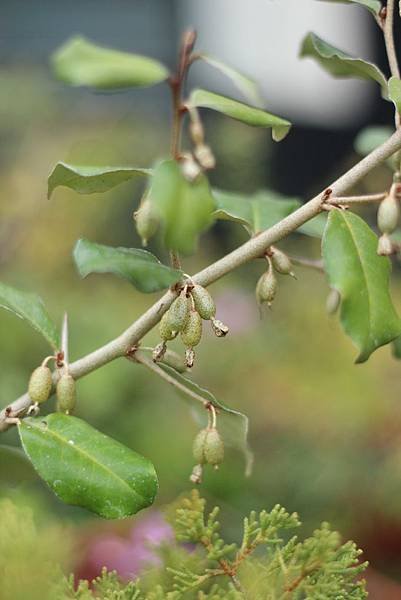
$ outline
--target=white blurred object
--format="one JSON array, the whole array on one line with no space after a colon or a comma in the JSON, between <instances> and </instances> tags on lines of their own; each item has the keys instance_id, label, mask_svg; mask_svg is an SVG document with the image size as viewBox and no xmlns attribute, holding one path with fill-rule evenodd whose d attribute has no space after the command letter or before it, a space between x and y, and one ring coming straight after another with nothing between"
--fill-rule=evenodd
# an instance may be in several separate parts
<instances>
[{"instance_id":1,"label":"white blurred object","mask_svg":"<svg viewBox=\"0 0 401 600\"><path fill-rule=\"evenodd\" d=\"M355 126L364 119L376 92L374 84L351 79L346 80L333 78L310 58L299 59L298 55L301 41L308 31L313 31L329 42L352 55L373 61L369 20L373 17L363 8L351 5L326 3L315 0L178 0L178 12L181 29L193 25L198 31L198 48L219 58L260 82L266 108L297 123L334 127ZM197 85L243 99L221 75L217 75L210 67L197 68L192 80Z\"/></svg>"}]
</instances>

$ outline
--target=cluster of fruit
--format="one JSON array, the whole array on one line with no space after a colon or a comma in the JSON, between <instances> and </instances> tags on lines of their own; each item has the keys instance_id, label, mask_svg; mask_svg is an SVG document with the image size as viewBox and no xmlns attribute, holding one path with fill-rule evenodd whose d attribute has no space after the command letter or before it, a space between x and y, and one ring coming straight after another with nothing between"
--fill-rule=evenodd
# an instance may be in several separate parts
<instances>
[{"instance_id":1,"label":"cluster of fruit","mask_svg":"<svg viewBox=\"0 0 401 600\"><path fill-rule=\"evenodd\" d=\"M228 332L228 327L215 318L216 308L214 301L209 292L201 286L190 281L181 291L168 310L163 316L159 325L159 333L162 341L157 345L153 352L153 358L156 362L162 359L165 354L168 342L174 339L180 334L182 341L186 348L186 364L189 368L193 366L195 354L194 347L198 345L201 340L202 334L202 320L210 320L213 331L217 337L224 337Z\"/></svg>"},{"instance_id":2,"label":"cluster of fruit","mask_svg":"<svg viewBox=\"0 0 401 600\"><path fill-rule=\"evenodd\" d=\"M270 307L276 295L278 285L276 273L296 277L292 270L292 265L288 256L284 252L272 246L266 253L265 257L268 263L268 268L261 276L258 281L256 287L256 296L258 304L261 305L265 303Z\"/></svg>"},{"instance_id":3,"label":"cluster of fruit","mask_svg":"<svg viewBox=\"0 0 401 600\"><path fill-rule=\"evenodd\" d=\"M44 360L42 364L34 370L30 378L28 389L28 393L32 403L30 413L34 414L38 409L39 405L48 400L51 394L53 385L53 379L52 372L46 364L55 357L49 357ZM75 380L68 371L68 367L62 366L63 370L56 384L57 410L68 414L72 412L76 403L76 387Z\"/></svg>"},{"instance_id":4,"label":"cluster of fruit","mask_svg":"<svg viewBox=\"0 0 401 600\"><path fill-rule=\"evenodd\" d=\"M393 242L390 237L397 227L400 215L400 210L399 201L401 193L401 184L397 181L393 183L389 192L379 205L377 216L377 221L378 227L382 235L379 237L377 254L387 256L393 254L398 250L398 245Z\"/></svg>"}]
</instances>

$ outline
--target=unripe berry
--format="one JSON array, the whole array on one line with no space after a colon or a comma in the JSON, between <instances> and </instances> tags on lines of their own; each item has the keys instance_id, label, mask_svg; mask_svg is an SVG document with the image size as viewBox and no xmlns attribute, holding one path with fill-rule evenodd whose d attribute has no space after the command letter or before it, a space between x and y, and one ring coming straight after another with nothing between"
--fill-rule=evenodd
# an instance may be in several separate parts
<instances>
[{"instance_id":1,"label":"unripe berry","mask_svg":"<svg viewBox=\"0 0 401 600\"><path fill-rule=\"evenodd\" d=\"M160 218L150 198L146 198L141 204L138 210L134 213L134 217L136 224L136 229L142 241L142 246L147 246L148 241L156 232L160 223Z\"/></svg>"},{"instance_id":2,"label":"unripe berry","mask_svg":"<svg viewBox=\"0 0 401 600\"><path fill-rule=\"evenodd\" d=\"M259 304L267 302L268 306L270 306L274 299L276 294L277 288L277 281L276 277L272 268L270 267L268 271L264 272L257 282L256 289L256 297Z\"/></svg>"},{"instance_id":3,"label":"unripe berry","mask_svg":"<svg viewBox=\"0 0 401 600\"><path fill-rule=\"evenodd\" d=\"M177 298L176 298L167 312L166 322L171 331L182 331L186 325L188 321L190 313L190 299L188 298L185 290L183 290Z\"/></svg>"},{"instance_id":4,"label":"unripe berry","mask_svg":"<svg viewBox=\"0 0 401 600\"><path fill-rule=\"evenodd\" d=\"M174 331L172 330L170 325L168 312L166 312L162 317L159 324L159 332L160 338L164 341L170 341L174 339L177 335L178 331Z\"/></svg>"},{"instance_id":5,"label":"unripe berry","mask_svg":"<svg viewBox=\"0 0 401 600\"><path fill-rule=\"evenodd\" d=\"M56 387L57 403L57 410L68 414L72 412L75 407L76 401L76 386L75 381L71 375L65 372L60 378L58 382Z\"/></svg>"},{"instance_id":6,"label":"unripe berry","mask_svg":"<svg viewBox=\"0 0 401 600\"><path fill-rule=\"evenodd\" d=\"M399 202L393 194L389 194L380 204L378 209L377 218L378 227L380 231L384 234L389 234L393 232L396 228L399 220L400 212Z\"/></svg>"},{"instance_id":7,"label":"unripe berry","mask_svg":"<svg viewBox=\"0 0 401 600\"><path fill-rule=\"evenodd\" d=\"M326 308L327 314L332 315L334 315L337 311L339 307L341 300L341 296L337 289L332 288L329 293L327 297L326 304Z\"/></svg>"},{"instance_id":8,"label":"unripe berry","mask_svg":"<svg viewBox=\"0 0 401 600\"><path fill-rule=\"evenodd\" d=\"M202 320L200 316L197 311L191 310L187 321L184 328L181 332L181 337L183 342L185 346L192 349L194 346L198 345L201 339L202 333Z\"/></svg>"},{"instance_id":9,"label":"unripe berry","mask_svg":"<svg viewBox=\"0 0 401 600\"><path fill-rule=\"evenodd\" d=\"M216 307L213 299L210 294L206 289L199 285L195 284L191 291L191 293L194 303L196 309L202 319L208 320L215 316L216 311Z\"/></svg>"},{"instance_id":10,"label":"unripe berry","mask_svg":"<svg viewBox=\"0 0 401 600\"><path fill-rule=\"evenodd\" d=\"M193 454L196 461L199 465L208 464L215 466L215 467L222 463L224 456L224 443L217 429L213 427L209 427L200 431L195 438L193 446Z\"/></svg>"},{"instance_id":11,"label":"unripe berry","mask_svg":"<svg viewBox=\"0 0 401 600\"><path fill-rule=\"evenodd\" d=\"M288 274L294 277L294 273L292 271L292 265L290 260L288 256L283 252L276 248L274 248L273 253L271 257L272 264L275 270L281 274Z\"/></svg>"},{"instance_id":12,"label":"unripe berry","mask_svg":"<svg viewBox=\"0 0 401 600\"><path fill-rule=\"evenodd\" d=\"M392 255L395 251L395 248L388 234L385 233L379 238L378 243L377 254L381 256L388 256Z\"/></svg>"},{"instance_id":13,"label":"unripe berry","mask_svg":"<svg viewBox=\"0 0 401 600\"><path fill-rule=\"evenodd\" d=\"M51 392L52 386L52 374L50 370L47 366L40 366L34 370L30 378L28 389L28 393L30 398L32 402L40 404L48 400Z\"/></svg>"}]
</instances>

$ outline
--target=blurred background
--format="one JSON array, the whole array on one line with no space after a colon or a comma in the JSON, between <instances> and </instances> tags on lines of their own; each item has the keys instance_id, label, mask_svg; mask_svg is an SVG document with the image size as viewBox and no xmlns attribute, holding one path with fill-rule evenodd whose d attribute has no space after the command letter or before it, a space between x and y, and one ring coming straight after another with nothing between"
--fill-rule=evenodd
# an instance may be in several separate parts
<instances>
[{"instance_id":1,"label":"blurred background","mask_svg":"<svg viewBox=\"0 0 401 600\"><path fill-rule=\"evenodd\" d=\"M0 11L0 280L20 288L38 292L59 322L64 311L69 313L72 361L118 335L156 299L134 291L128 283L108 276L93 276L81 282L72 264L71 249L80 236L104 244L140 247L131 219L143 188L130 182L102 195L82 196L60 187L50 202L46 197L46 177L56 161L63 160L84 164L130 164L146 167L169 152L169 93L166 86L121 94L95 94L84 89L70 89L55 81L47 64L50 54L71 35L79 33L100 44L152 56L174 67L180 33L191 25L199 32L198 47L222 59L260 81L266 108L294 122L294 129L280 145L271 142L270 134L205 112L206 136L217 157L217 169L210 175L213 185L233 191L254 192L265 186L306 200L358 159L353 149L354 136L367 124L392 124L392 108L369 83L333 80L313 63L297 59L299 43L309 29L341 48L375 61L386 71L381 35L368 12L353 6L306 0L122 0L38 1L2 0ZM250 442L256 455L253 476L244 478L243 458L230 450L220 471L207 473L202 492L224 509L227 535L237 537L239 520L252 509L270 508L277 502L300 513L306 534L326 519L362 546L371 565L369 580L373 598L401 598L401 516L401 415L398 364L388 346L376 352L366 364L354 366L355 351L336 320L325 315L327 283L320 273L297 267L297 280L280 277L280 290L272 311L261 320L254 296L254 287L264 265L256 261L212 286L220 317L232 330L224 341L205 335L192 377L226 403L250 416ZM153 460L160 478L159 508L189 488L192 440L197 431L185 404L168 387L137 366L120 360L80 380L78 416ZM23 506L34 506L36 517L69 530L76 552L73 566L79 576L94 577L104 563L124 575L138 571L144 557L133 533L141 517L111 525L81 510L64 506L23 466L20 474L3 463L0 467L0 494ZM3 407L25 391L29 375L48 350L39 337L10 313L0 312L0 403ZM186 272L195 272L247 239L239 225L219 223L203 238L199 255L184 262ZM207 67L194 66L189 83L241 98L230 84ZM319 258L319 241L297 236L280 246L292 254ZM391 171L385 166L377 168L355 192L382 191L391 181ZM160 516L151 510L144 515L151 536L165 535ZM401 308L400 268L394 265L394 302ZM16 430L9 430L0 443L18 445ZM167 259L157 238L150 248L163 260ZM363 214L374 224L374 211L368 208ZM146 341L155 343L158 335L151 333Z\"/></svg>"}]
</instances>

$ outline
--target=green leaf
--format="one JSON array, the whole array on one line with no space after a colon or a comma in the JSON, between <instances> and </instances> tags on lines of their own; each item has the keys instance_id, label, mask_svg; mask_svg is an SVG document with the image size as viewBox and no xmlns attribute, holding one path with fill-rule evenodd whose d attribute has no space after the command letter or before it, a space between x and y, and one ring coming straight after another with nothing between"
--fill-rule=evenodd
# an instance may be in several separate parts
<instances>
[{"instance_id":1,"label":"green leaf","mask_svg":"<svg viewBox=\"0 0 401 600\"><path fill-rule=\"evenodd\" d=\"M401 359L401 336L399 336L393 340L392 345L392 353L393 357L397 359Z\"/></svg>"},{"instance_id":2,"label":"green leaf","mask_svg":"<svg viewBox=\"0 0 401 600\"><path fill-rule=\"evenodd\" d=\"M368 126L359 132L354 141L354 146L355 150L359 155L364 156L369 154L379 146L389 139L390 136L394 133L394 129L388 126Z\"/></svg>"},{"instance_id":3,"label":"green leaf","mask_svg":"<svg viewBox=\"0 0 401 600\"><path fill-rule=\"evenodd\" d=\"M213 194L215 198L217 207L215 213L215 218L237 222L243 225L247 230L250 235L257 233L270 227L290 214L300 206L300 201L296 198L284 196L276 192L268 190L263 190L251 195L240 194L214 189Z\"/></svg>"},{"instance_id":4,"label":"green leaf","mask_svg":"<svg viewBox=\"0 0 401 600\"><path fill-rule=\"evenodd\" d=\"M351 4L357 4L365 7L369 10L375 15L378 15L382 6L381 0L324 0L322 1L331 2Z\"/></svg>"},{"instance_id":5,"label":"green leaf","mask_svg":"<svg viewBox=\"0 0 401 600\"><path fill-rule=\"evenodd\" d=\"M88 166L81 166L73 165L62 162L58 162L51 173L48 178L48 196L49 199L55 188L62 186L67 187L81 194L88 194L105 192L124 182L128 181L137 176L149 176L153 172L149 169L145 169L133 167L110 167Z\"/></svg>"},{"instance_id":6,"label":"green leaf","mask_svg":"<svg viewBox=\"0 0 401 600\"><path fill-rule=\"evenodd\" d=\"M157 477L152 463L132 450L96 430L80 419L59 413L55 413L38 419L28 418L23 420L18 428L23 448L39 474L59 498L66 503L83 507L107 519L125 518L152 504L157 491Z\"/></svg>"},{"instance_id":7,"label":"green leaf","mask_svg":"<svg viewBox=\"0 0 401 600\"><path fill-rule=\"evenodd\" d=\"M212 56L201 53L199 58L222 73L230 79L237 88L244 96L247 99L253 103L257 104L261 104L262 100L260 94L258 84L254 81L230 66Z\"/></svg>"},{"instance_id":8,"label":"green leaf","mask_svg":"<svg viewBox=\"0 0 401 600\"><path fill-rule=\"evenodd\" d=\"M189 182L184 176L178 163L172 160L160 162L155 169L150 192L150 198L160 215L164 228L165 247L187 255L193 253L197 246L199 234L210 226L213 221L213 213L215 206L207 178L201 173L193 182Z\"/></svg>"},{"instance_id":9,"label":"green leaf","mask_svg":"<svg viewBox=\"0 0 401 600\"><path fill-rule=\"evenodd\" d=\"M8 310L14 313L21 318L29 322L32 327L41 334L47 340L54 350L60 349L60 337L57 329L51 320L44 306L43 302L39 296L33 293L24 292L0 282L0 307Z\"/></svg>"},{"instance_id":10,"label":"green leaf","mask_svg":"<svg viewBox=\"0 0 401 600\"><path fill-rule=\"evenodd\" d=\"M229 407L216 399L214 395L172 368L162 363L157 363L166 373L180 384L181 390L174 388L183 399L188 403L191 408L191 413L197 423L203 428L207 423L207 412L203 403L209 402L219 409L217 420L218 429L226 445L233 447L241 451L245 458L246 464L245 475L250 475L252 470L253 460L253 454L249 447L248 438L249 421L246 415Z\"/></svg>"},{"instance_id":11,"label":"green leaf","mask_svg":"<svg viewBox=\"0 0 401 600\"><path fill-rule=\"evenodd\" d=\"M190 107L201 108L208 108L252 126L261 127L272 128L272 136L275 141L280 141L286 137L291 127L291 123L284 119L276 116L265 111L234 100L225 96L201 89L195 89L190 95L187 105Z\"/></svg>"},{"instance_id":12,"label":"green leaf","mask_svg":"<svg viewBox=\"0 0 401 600\"><path fill-rule=\"evenodd\" d=\"M401 80L396 77L390 77L388 84L388 92L390 100L394 103L397 112L401 114Z\"/></svg>"},{"instance_id":13,"label":"green leaf","mask_svg":"<svg viewBox=\"0 0 401 600\"><path fill-rule=\"evenodd\" d=\"M32 465L22 450L12 446L0 445L0 486L2 483L9 484L19 484L23 481L33 481L37 479L37 475L32 466Z\"/></svg>"},{"instance_id":14,"label":"green leaf","mask_svg":"<svg viewBox=\"0 0 401 600\"><path fill-rule=\"evenodd\" d=\"M307 235L311 237L322 238L324 233L325 228L327 223L327 215L322 213L315 217L305 223L297 229L297 232Z\"/></svg>"},{"instance_id":15,"label":"green leaf","mask_svg":"<svg viewBox=\"0 0 401 600\"><path fill-rule=\"evenodd\" d=\"M180 279L182 273L163 264L152 254L144 250L119 247L115 248L109 246L93 243L85 239L81 239L76 243L73 253L74 260L81 277L85 277L91 273L111 273L127 280L141 292L149 293L158 291L166 288Z\"/></svg>"},{"instance_id":16,"label":"green leaf","mask_svg":"<svg viewBox=\"0 0 401 600\"><path fill-rule=\"evenodd\" d=\"M389 283L391 264L388 258L377 255L377 237L366 223L359 217L348 211L333 209L329 214L327 226L323 239L323 255L330 286L338 290L342 298L340 319L345 331L351 338L360 352L355 362L365 362L374 350L396 338L401 332L401 321L394 310L389 291Z\"/></svg>"},{"instance_id":17,"label":"green leaf","mask_svg":"<svg viewBox=\"0 0 401 600\"><path fill-rule=\"evenodd\" d=\"M98 89L116 89L151 86L167 79L169 73L165 66L159 62L150 58L134 54L118 51L93 44L84 38L78 36L69 40L55 52L52 58L52 66L57 77L66 83L75 86L86 86Z\"/></svg>"},{"instance_id":18,"label":"green leaf","mask_svg":"<svg viewBox=\"0 0 401 600\"><path fill-rule=\"evenodd\" d=\"M388 95L386 78L376 65L367 61L355 58L347 54L326 42L311 31L304 39L301 47L300 56L313 58L327 71L336 77L346 78L353 77L378 82L382 89L382 94L385 99Z\"/></svg>"}]
</instances>

